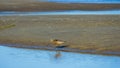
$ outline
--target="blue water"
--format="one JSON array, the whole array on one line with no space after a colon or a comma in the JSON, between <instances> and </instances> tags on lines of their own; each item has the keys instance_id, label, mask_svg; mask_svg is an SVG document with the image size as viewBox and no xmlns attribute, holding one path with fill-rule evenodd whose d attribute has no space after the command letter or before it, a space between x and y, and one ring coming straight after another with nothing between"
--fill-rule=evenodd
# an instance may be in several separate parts
<instances>
[{"instance_id":1,"label":"blue water","mask_svg":"<svg viewBox=\"0 0 120 68\"><path fill-rule=\"evenodd\" d=\"M11 12L0 12L0 16L11 16L16 15L14 16L18 15L16 16L22 16L35 15L92 15L90 14L95 15L120 15L120 10L113 10L99 11L84 11L76 10L73 10L69 11L55 11L41 12L17 12L11 11L13 12L9 11Z\"/></svg>"},{"instance_id":2,"label":"blue water","mask_svg":"<svg viewBox=\"0 0 120 68\"><path fill-rule=\"evenodd\" d=\"M65 3L120 3L120 0L43 0L45 1L52 2Z\"/></svg>"},{"instance_id":3,"label":"blue water","mask_svg":"<svg viewBox=\"0 0 120 68\"><path fill-rule=\"evenodd\" d=\"M38 50L26 49L15 48L0 46L0 68L120 68L120 57L114 56L107 56L97 55L83 54L75 53L65 52L61 52L61 57L57 58L56 58L53 56L57 53L53 51Z\"/></svg>"}]
</instances>

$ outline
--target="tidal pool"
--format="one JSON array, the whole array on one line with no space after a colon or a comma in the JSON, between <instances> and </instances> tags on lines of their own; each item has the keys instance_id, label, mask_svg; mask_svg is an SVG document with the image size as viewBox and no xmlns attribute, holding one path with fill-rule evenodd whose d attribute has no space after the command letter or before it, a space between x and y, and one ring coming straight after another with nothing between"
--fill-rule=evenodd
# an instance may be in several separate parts
<instances>
[{"instance_id":1,"label":"tidal pool","mask_svg":"<svg viewBox=\"0 0 120 68\"><path fill-rule=\"evenodd\" d=\"M120 57L116 56L105 56L99 55L83 54L77 53L65 52L61 52L61 56L59 58L55 58L55 56L56 52L54 51L38 50L30 49L26 49L16 48L1 46L0 44L0 68L120 68Z\"/></svg>"},{"instance_id":2,"label":"tidal pool","mask_svg":"<svg viewBox=\"0 0 120 68\"><path fill-rule=\"evenodd\" d=\"M10 11L6 11L0 12L0 16L22 16L35 15L120 15L120 10L107 10L101 11L103 10L99 11L86 11L76 10L73 10L69 11L54 11L40 12L20 12Z\"/></svg>"},{"instance_id":3,"label":"tidal pool","mask_svg":"<svg viewBox=\"0 0 120 68\"><path fill-rule=\"evenodd\" d=\"M120 3L120 0L38 0L40 1L44 1L53 2L66 3Z\"/></svg>"}]
</instances>

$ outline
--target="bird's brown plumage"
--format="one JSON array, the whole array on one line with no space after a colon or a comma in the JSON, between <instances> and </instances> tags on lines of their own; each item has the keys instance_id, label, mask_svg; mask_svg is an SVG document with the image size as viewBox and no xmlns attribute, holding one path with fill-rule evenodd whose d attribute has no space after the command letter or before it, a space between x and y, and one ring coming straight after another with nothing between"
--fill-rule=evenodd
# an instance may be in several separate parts
<instances>
[{"instance_id":1,"label":"bird's brown plumage","mask_svg":"<svg viewBox=\"0 0 120 68\"><path fill-rule=\"evenodd\" d=\"M57 45L61 45L65 43L65 41L60 40L56 39L52 39L50 40L52 44Z\"/></svg>"}]
</instances>

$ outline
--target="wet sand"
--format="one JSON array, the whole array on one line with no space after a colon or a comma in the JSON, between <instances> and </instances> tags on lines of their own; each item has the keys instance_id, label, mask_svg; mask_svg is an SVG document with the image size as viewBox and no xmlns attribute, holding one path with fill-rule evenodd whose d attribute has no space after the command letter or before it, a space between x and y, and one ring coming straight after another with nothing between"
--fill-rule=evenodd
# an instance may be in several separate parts
<instances>
[{"instance_id":1,"label":"wet sand","mask_svg":"<svg viewBox=\"0 0 120 68\"><path fill-rule=\"evenodd\" d=\"M24 1L19 0L21 1L16 1L12 0L14 1L0 1L0 11L55 11L70 10L90 10L88 11L93 10L113 10L111 9L116 10L120 9L120 4L97 4L93 3L95 4L91 3L92 4L88 3L57 3L47 2L43 2L31 1L33 0L29 1L26 0Z\"/></svg>"},{"instance_id":2,"label":"wet sand","mask_svg":"<svg viewBox=\"0 0 120 68\"><path fill-rule=\"evenodd\" d=\"M43 47L42 49L50 49L45 47L55 48L55 46L50 43L50 39L58 39L66 41L67 42L63 45L70 45L67 50L63 50L65 51L69 51L76 50L75 53L76 51L80 52L80 50L86 50L83 52L90 53L100 54L115 55L120 55L120 22L120 15L43 15L39 16L1 16L0 19L0 26L4 26L9 24L13 24L16 26L9 28L0 30L0 44L14 44L14 45L12 46L17 47L36 48L41 49L41 47ZM15 45L18 44L20 45ZM5 45L7 46L9 45Z\"/></svg>"}]
</instances>

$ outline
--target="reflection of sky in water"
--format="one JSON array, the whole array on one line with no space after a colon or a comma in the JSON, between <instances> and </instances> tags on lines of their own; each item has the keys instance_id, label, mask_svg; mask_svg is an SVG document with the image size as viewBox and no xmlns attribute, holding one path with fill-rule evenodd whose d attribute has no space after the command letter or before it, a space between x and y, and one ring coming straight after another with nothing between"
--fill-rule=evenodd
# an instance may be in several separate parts
<instances>
[{"instance_id":1,"label":"reflection of sky in water","mask_svg":"<svg viewBox=\"0 0 120 68\"><path fill-rule=\"evenodd\" d=\"M42 1L55 2L68 3L120 3L120 0L44 0Z\"/></svg>"},{"instance_id":2,"label":"reflection of sky in water","mask_svg":"<svg viewBox=\"0 0 120 68\"><path fill-rule=\"evenodd\" d=\"M55 59L54 56L56 52L52 51L36 50L25 49L21 49L6 47L0 46L0 68L120 68L120 57L114 56L106 56L96 55L84 54L72 53L66 52L62 52L62 56L59 58Z\"/></svg>"},{"instance_id":3,"label":"reflection of sky in water","mask_svg":"<svg viewBox=\"0 0 120 68\"><path fill-rule=\"evenodd\" d=\"M103 15L112 14L116 15L120 14L120 10L112 10L98 11L84 11L76 10L73 10L69 11L55 11L41 12L13 12L15 11L11 12L0 12L0 16L6 16L17 15L21 16L30 15L88 15L92 14L97 15Z\"/></svg>"}]
</instances>

